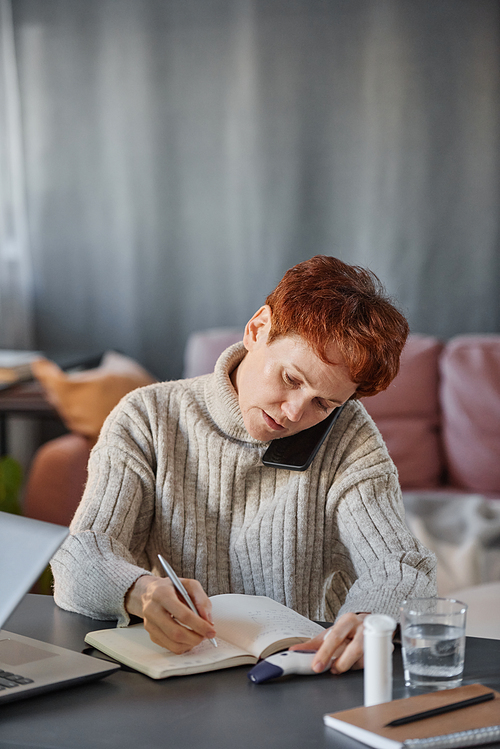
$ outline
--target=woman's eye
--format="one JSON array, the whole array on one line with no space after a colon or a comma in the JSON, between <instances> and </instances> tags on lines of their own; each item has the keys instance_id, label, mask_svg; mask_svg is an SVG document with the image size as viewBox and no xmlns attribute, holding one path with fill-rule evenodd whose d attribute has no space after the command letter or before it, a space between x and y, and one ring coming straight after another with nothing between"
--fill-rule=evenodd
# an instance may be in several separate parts
<instances>
[{"instance_id":1,"label":"woman's eye","mask_svg":"<svg viewBox=\"0 0 500 749\"><path fill-rule=\"evenodd\" d=\"M316 402L319 409L324 412L328 412L328 406L322 402L318 400Z\"/></svg>"},{"instance_id":2,"label":"woman's eye","mask_svg":"<svg viewBox=\"0 0 500 749\"><path fill-rule=\"evenodd\" d=\"M283 377L284 380L286 384L290 386L294 386L297 385L296 381L291 378L287 372L284 372Z\"/></svg>"}]
</instances>

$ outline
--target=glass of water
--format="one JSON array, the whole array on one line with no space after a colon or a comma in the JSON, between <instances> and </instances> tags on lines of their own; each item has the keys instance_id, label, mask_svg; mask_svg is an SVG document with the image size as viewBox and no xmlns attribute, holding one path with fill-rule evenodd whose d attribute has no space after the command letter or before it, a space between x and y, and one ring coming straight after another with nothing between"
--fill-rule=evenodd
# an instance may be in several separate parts
<instances>
[{"instance_id":1,"label":"glass of water","mask_svg":"<svg viewBox=\"0 0 500 749\"><path fill-rule=\"evenodd\" d=\"M465 656L465 633L467 605L453 598L413 598L404 601L401 607L401 621L402 647L405 683L407 687L422 688L427 690L452 688L460 685L463 675Z\"/></svg>"}]
</instances>

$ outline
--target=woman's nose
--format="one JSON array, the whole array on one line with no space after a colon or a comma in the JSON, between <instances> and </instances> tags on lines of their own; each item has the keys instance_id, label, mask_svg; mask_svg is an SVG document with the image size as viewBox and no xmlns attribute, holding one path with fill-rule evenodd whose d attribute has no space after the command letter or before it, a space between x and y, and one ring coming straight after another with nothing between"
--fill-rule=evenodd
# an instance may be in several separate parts
<instances>
[{"instance_id":1,"label":"woman's nose","mask_svg":"<svg viewBox=\"0 0 500 749\"><path fill-rule=\"evenodd\" d=\"M304 412L305 406L305 399L296 397L295 398L291 398L283 402L281 407L283 412L288 420L292 422L298 422L302 416Z\"/></svg>"}]
</instances>

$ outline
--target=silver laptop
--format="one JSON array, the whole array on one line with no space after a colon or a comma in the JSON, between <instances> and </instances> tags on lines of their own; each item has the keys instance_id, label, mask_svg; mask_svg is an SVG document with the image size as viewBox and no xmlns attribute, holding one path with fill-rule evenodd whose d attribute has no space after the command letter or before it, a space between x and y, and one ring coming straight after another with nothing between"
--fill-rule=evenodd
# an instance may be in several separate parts
<instances>
[{"instance_id":1,"label":"silver laptop","mask_svg":"<svg viewBox=\"0 0 500 749\"><path fill-rule=\"evenodd\" d=\"M60 647L3 630L0 633L0 704L28 697L41 692L52 690L103 677L119 669L117 665ZM30 590L68 534L67 528L49 523L0 512L0 628L5 623L25 594Z\"/></svg>"}]
</instances>

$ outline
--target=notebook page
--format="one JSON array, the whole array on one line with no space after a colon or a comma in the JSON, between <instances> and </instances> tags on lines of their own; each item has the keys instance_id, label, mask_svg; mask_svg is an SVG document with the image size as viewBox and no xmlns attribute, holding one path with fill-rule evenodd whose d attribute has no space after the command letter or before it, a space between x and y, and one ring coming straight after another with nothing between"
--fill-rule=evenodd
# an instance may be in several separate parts
<instances>
[{"instance_id":1,"label":"notebook page","mask_svg":"<svg viewBox=\"0 0 500 749\"><path fill-rule=\"evenodd\" d=\"M151 641L149 635L141 623L124 628L108 629L90 633L85 638L86 642L100 649L107 654L117 658L126 665L136 668L138 665L148 673L157 675L170 671L198 670L202 671L211 664L223 662L245 655L245 651L231 643L225 642L217 636L217 649L207 640L203 641L189 652L182 654L175 654Z\"/></svg>"},{"instance_id":2,"label":"notebook page","mask_svg":"<svg viewBox=\"0 0 500 749\"><path fill-rule=\"evenodd\" d=\"M232 642L251 653L257 657L270 645L277 641L289 638L299 641L311 638L324 631L323 627L265 596L250 596L234 594L211 596L212 606L212 613L217 635L228 642Z\"/></svg>"}]
</instances>

